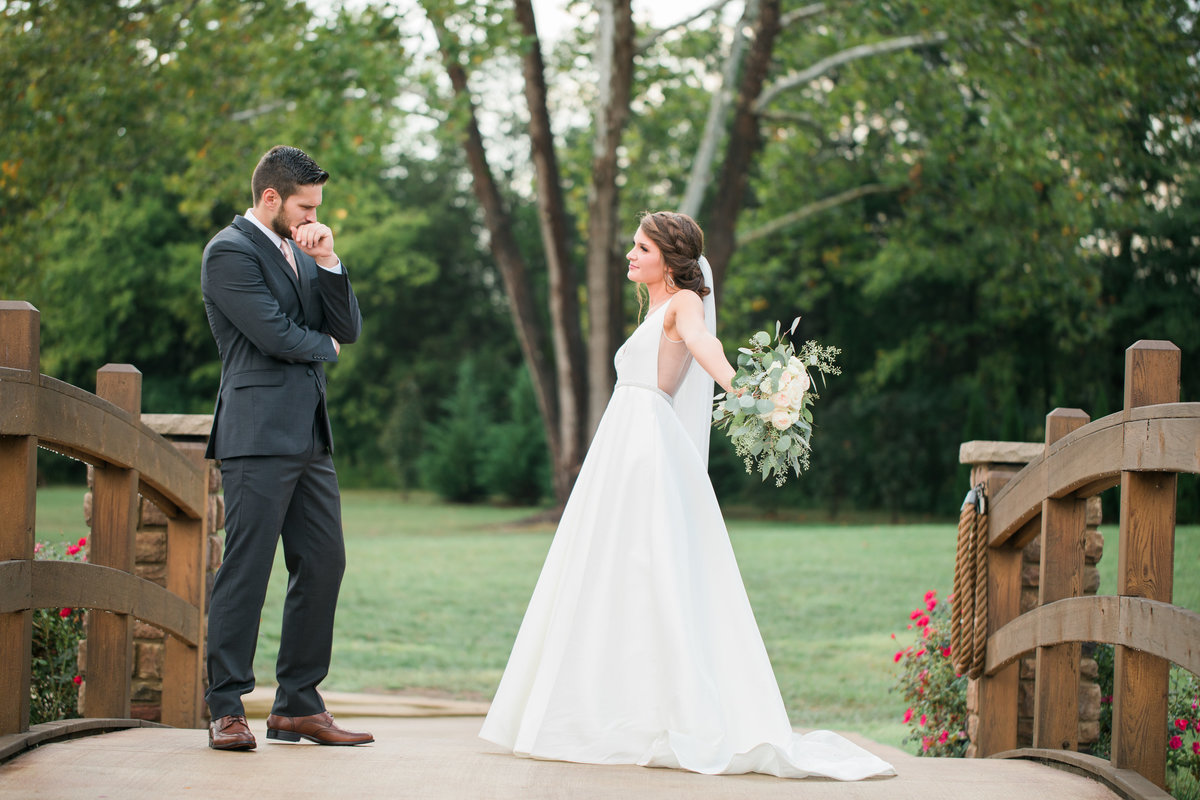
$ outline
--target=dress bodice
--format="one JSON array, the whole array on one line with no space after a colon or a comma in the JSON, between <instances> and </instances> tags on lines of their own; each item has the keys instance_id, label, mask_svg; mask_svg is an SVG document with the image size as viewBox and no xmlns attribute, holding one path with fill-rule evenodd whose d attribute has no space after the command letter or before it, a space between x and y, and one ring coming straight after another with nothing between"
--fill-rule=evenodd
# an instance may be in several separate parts
<instances>
[{"instance_id":1,"label":"dress bodice","mask_svg":"<svg viewBox=\"0 0 1200 800\"><path fill-rule=\"evenodd\" d=\"M663 328L664 317L671 301L667 300L652 311L618 350L614 359L617 376L617 385L635 385L656 388L672 397L686 374L692 359L685 342L668 339Z\"/></svg>"}]
</instances>

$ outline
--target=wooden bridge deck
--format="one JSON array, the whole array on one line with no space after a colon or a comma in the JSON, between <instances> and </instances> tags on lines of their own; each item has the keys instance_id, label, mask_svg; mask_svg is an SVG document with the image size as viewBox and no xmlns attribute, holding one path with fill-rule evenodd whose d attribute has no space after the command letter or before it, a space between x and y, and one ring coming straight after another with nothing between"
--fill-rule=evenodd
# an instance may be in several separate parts
<instances>
[{"instance_id":1,"label":"wooden bridge deck","mask_svg":"<svg viewBox=\"0 0 1200 800\"><path fill-rule=\"evenodd\" d=\"M813 779L798 781L755 775L710 777L672 770L581 765L516 758L477 738L481 720L470 704L402 703L370 710L393 716L362 716L367 706L343 700L329 705L342 725L374 732L374 745L346 748L267 742L263 708L247 707L259 744L256 752L220 753L207 748L205 731L144 727L41 745L0 765L0 800L73 800L77 798L120 798L124 800L232 796L260 800L332 797L366 800L385 798L528 800L535 798L699 798L716 800L794 798L810 800L1012 800L1035 797L1059 800L1113 800L1121 795L1087 777L1025 760L923 759L853 735L849 737L894 764L899 776L852 783Z\"/></svg>"}]
</instances>

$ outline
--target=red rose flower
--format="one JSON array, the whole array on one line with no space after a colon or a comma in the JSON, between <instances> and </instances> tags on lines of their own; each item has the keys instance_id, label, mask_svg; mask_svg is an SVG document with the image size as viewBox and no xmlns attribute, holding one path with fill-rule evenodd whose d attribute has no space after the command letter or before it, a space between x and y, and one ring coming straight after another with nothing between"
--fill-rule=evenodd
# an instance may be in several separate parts
<instances>
[{"instance_id":1,"label":"red rose flower","mask_svg":"<svg viewBox=\"0 0 1200 800\"><path fill-rule=\"evenodd\" d=\"M72 614L73 610L72 608L61 608L59 613L61 618L67 618Z\"/></svg>"},{"instance_id":2,"label":"red rose flower","mask_svg":"<svg viewBox=\"0 0 1200 800\"><path fill-rule=\"evenodd\" d=\"M1177 735L1173 735L1169 740L1168 745L1171 750L1176 750L1181 748L1183 744L1181 737Z\"/></svg>"}]
</instances>

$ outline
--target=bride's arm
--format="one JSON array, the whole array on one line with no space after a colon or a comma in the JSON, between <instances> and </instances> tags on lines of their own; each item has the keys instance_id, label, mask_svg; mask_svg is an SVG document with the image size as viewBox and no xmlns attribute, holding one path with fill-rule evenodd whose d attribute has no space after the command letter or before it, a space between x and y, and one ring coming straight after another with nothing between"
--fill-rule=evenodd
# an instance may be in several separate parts
<instances>
[{"instance_id":1,"label":"bride's arm","mask_svg":"<svg viewBox=\"0 0 1200 800\"><path fill-rule=\"evenodd\" d=\"M736 371L725 356L721 342L706 329L703 313L703 300L693 291L684 291L672 301L671 309L674 313L674 327L679 339L682 338L696 362L727 392L732 391L731 381ZM672 320L664 320L669 327Z\"/></svg>"}]
</instances>

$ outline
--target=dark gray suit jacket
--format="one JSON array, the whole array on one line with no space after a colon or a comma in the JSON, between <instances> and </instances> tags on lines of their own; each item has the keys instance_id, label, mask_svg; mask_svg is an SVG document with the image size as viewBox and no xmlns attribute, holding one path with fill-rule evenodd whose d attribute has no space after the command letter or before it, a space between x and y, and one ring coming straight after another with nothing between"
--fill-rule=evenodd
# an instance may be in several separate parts
<instances>
[{"instance_id":1,"label":"dark gray suit jacket","mask_svg":"<svg viewBox=\"0 0 1200 800\"><path fill-rule=\"evenodd\" d=\"M361 314L344 265L340 275L319 268L314 260L289 242L297 261L298 280L282 253L258 227L240 215L208 243L203 254L201 284L206 313L222 362L221 380L206 457L214 459L256 455L296 455L306 450L312 441L314 419L331 450L333 440L326 407L324 362L338 360L330 335L343 344L354 342L361 332Z\"/></svg>"}]
</instances>

